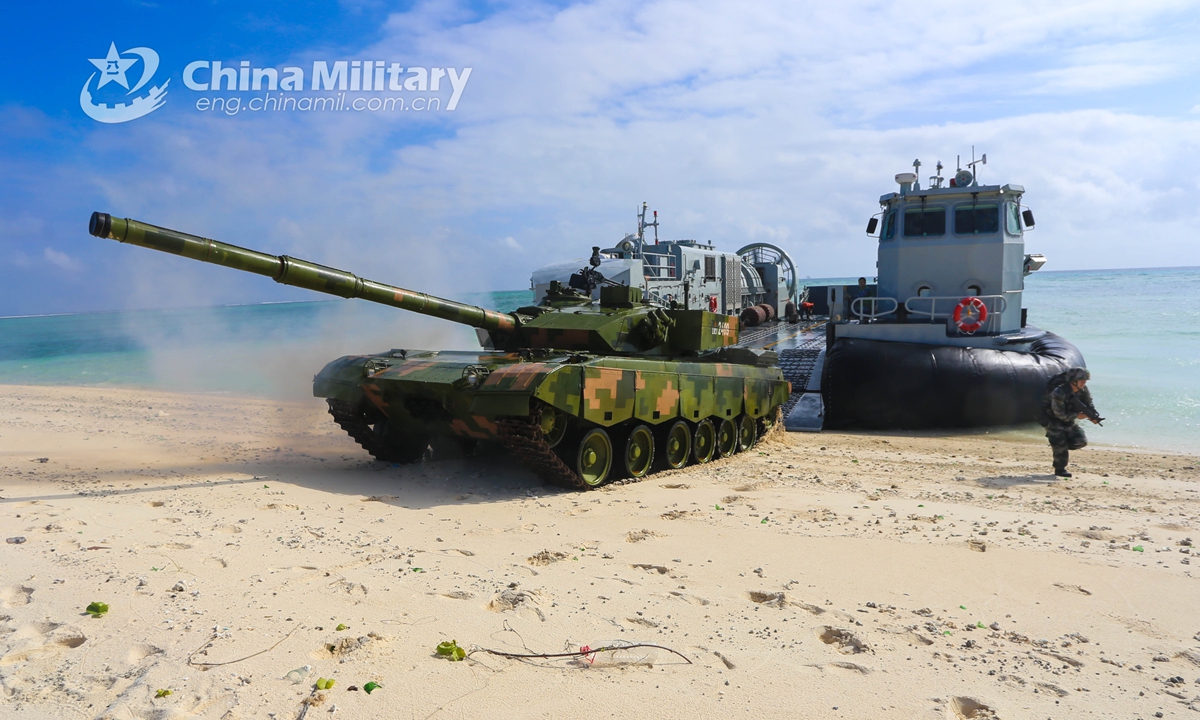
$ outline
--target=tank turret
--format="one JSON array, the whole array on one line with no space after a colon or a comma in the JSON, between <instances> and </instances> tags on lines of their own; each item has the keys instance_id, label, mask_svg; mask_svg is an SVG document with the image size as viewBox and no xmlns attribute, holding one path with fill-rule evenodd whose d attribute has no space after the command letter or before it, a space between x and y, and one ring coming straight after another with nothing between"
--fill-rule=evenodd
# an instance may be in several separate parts
<instances>
[{"instance_id":1,"label":"tank turret","mask_svg":"<svg viewBox=\"0 0 1200 720\"><path fill-rule=\"evenodd\" d=\"M617 354L667 356L695 354L737 344L738 322L726 316L701 310L663 309L645 301L639 288L607 283L601 288L599 305L592 305L590 288L569 287L557 282L540 305L520 308L515 313L502 313L362 278L350 272L291 257L273 255L129 219L123 219L97 212L91 218L88 231L93 235L269 277L279 283L346 298L357 298L475 327L486 332L485 346L495 349L535 348ZM585 281L603 285L604 278L592 270Z\"/></svg>"},{"instance_id":2,"label":"tank turret","mask_svg":"<svg viewBox=\"0 0 1200 720\"><path fill-rule=\"evenodd\" d=\"M498 441L547 482L582 488L599 486L618 475L638 479L658 468L675 468L748 449L774 420L790 389L776 366L776 353L738 347L738 318L704 310L664 307L644 298L641 288L609 282L593 267L581 269L568 283L552 282L540 304L502 313L362 278L353 273L286 256L278 256L99 212L91 216L89 231L93 235L269 277L277 282L346 298L357 298L476 327L485 348L483 352L396 350L373 355L343 357L328 364L314 379L313 395L326 398L335 421L378 460L409 463L427 457L435 444L450 454L468 452L478 441ZM431 442L440 437L458 441L450 444Z\"/></svg>"}]
</instances>

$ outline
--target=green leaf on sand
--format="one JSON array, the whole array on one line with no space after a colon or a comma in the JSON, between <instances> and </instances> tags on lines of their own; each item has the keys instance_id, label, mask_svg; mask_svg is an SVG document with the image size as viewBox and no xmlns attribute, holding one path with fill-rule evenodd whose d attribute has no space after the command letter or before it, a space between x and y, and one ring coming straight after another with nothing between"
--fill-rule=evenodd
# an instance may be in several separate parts
<instances>
[{"instance_id":1,"label":"green leaf on sand","mask_svg":"<svg viewBox=\"0 0 1200 720\"><path fill-rule=\"evenodd\" d=\"M456 640L441 642L436 649L438 655L443 656L452 661L462 661L466 655L466 651L457 644Z\"/></svg>"},{"instance_id":2,"label":"green leaf on sand","mask_svg":"<svg viewBox=\"0 0 1200 720\"><path fill-rule=\"evenodd\" d=\"M158 689L155 696L157 698L162 698L173 694L173 691L169 689Z\"/></svg>"},{"instance_id":3,"label":"green leaf on sand","mask_svg":"<svg viewBox=\"0 0 1200 720\"><path fill-rule=\"evenodd\" d=\"M369 681L363 687L363 688L367 694L370 694L372 691L381 687L379 684L373 681Z\"/></svg>"},{"instance_id":4,"label":"green leaf on sand","mask_svg":"<svg viewBox=\"0 0 1200 720\"><path fill-rule=\"evenodd\" d=\"M108 604L101 602L92 602L84 610L94 618L100 618L110 610Z\"/></svg>"},{"instance_id":5,"label":"green leaf on sand","mask_svg":"<svg viewBox=\"0 0 1200 720\"><path fill-rule=\"evenodd\" d=\"M348 629L349 626L339 623L337 627L334 629L337 631L342 631Z\"/></svg>"}]
</instances>

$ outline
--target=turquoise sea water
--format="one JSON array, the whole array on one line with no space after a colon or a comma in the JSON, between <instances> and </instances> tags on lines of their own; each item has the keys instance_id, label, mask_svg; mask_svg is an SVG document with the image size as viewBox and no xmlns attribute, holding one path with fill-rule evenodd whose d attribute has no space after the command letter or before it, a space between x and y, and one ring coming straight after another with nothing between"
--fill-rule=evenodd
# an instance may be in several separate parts
<instances>
[{"instance_id":1,"label":"turquoise sea water","mask_svg":"<svg viewBox=\"0 0 1200 720\"><path fill-rule=\"evenodd\" d=\"M0 318L0 384L99 384L296 397L309 394L311 377L324 363L341 355L381 351L392 347L468 349L478 347L471 329L366 303L336 300L151 311ZM1076 272L1039 272L1028 277L1024 299L1030 324L1062 335L1080 347L1094 376L1090 386L1106 425L1087 429L1093 443L1200 453L1200 267ZM507 311L531 301L529 290L462 296L462 301ZM806 280L810 285L856 280L851 279Z\"/></svg>"}]
</instances>

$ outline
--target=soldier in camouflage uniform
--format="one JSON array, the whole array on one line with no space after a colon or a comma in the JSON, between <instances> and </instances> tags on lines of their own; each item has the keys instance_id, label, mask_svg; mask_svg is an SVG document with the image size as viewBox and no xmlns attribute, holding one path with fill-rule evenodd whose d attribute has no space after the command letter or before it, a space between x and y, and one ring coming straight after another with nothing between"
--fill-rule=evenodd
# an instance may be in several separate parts
<instances>
[{"instance_id":1,"label":"soldier in camouflage uniform","mask_svg":"<svg viewBox=\"0 0 1200 720\"><path fill-rule=\"evenodd\" d=\"M1044 409L1046 417L1046 435L1053 452L1054 472L1056 476L1068 478L1073 476L1066 468L1069 460L1069 450L1080 450L1088 444L1085 433L1075 420L1087 418L1098 424L1097 420L1081 410L1092 407L1090 392L1085 388L1090 376L1089 370L1076 367L1052 378L1048 385Z\"/></svg>"}]
</instances>

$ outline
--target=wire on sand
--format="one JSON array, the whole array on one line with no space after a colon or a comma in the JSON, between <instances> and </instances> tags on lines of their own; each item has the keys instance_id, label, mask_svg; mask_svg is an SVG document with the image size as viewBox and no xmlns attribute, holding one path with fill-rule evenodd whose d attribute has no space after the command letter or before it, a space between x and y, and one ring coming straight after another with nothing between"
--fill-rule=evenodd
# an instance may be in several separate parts
<instances>
[{"instance_id":1,"label":"wire on sand","mask_svg":"<svg viewBox=\"0 0 1200 720\"><path fill-rule=\"evenodd\" d=\"M204 668L208 668L215 667L237 663L271 651L288 639L301 626L297 623L290 632L270 647L250 655L233 660L213 663L201 662L193 662L192 658L202 650L211 647L212 641L218 638L217 632L211 636L199 647L188 655L186 663L190 666Z\"/></svg>"}]
</instances>

